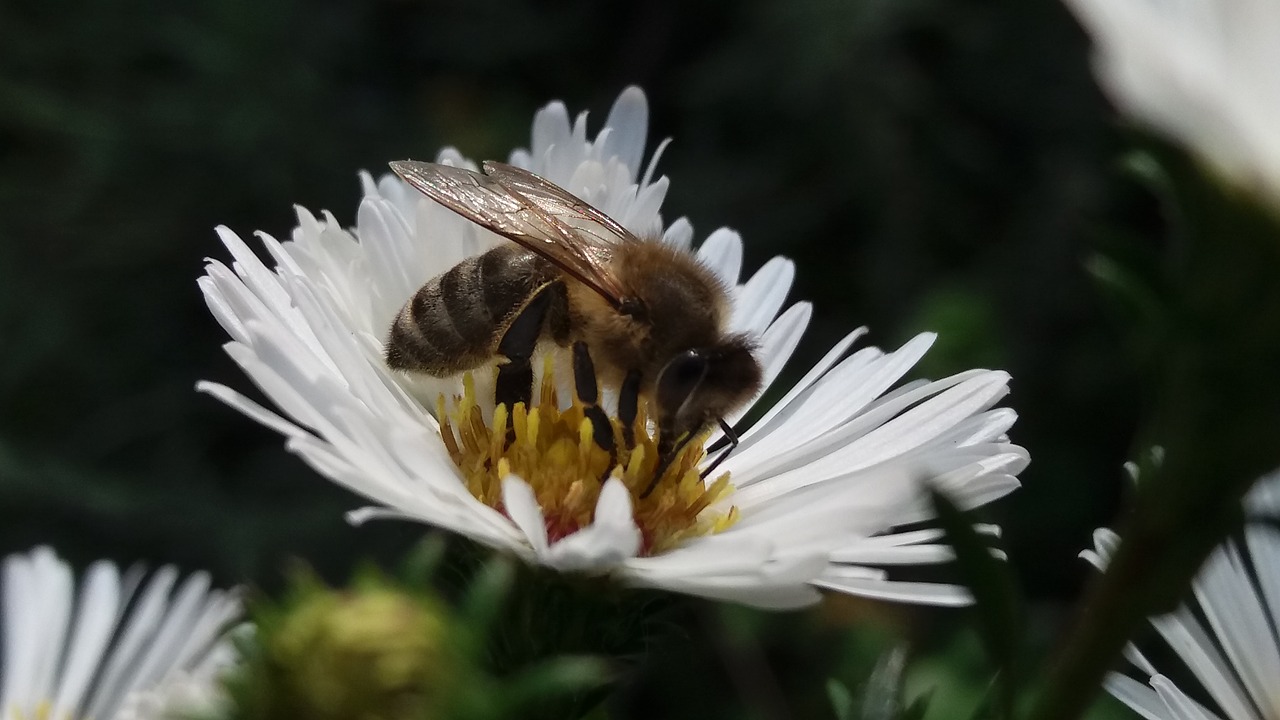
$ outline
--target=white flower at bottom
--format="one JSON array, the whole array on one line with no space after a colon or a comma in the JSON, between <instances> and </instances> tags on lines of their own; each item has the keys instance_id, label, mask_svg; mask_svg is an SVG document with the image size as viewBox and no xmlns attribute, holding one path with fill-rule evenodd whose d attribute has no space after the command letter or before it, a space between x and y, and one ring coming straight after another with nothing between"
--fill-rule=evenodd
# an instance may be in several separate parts
<instances>
[{"instance_id":1,"label":"white flower at bottom","mask_svg":"<svg viewBox=\"0 0 1280 720\"><path fill-rule=\"evenodd\" d=\"M137 566L122 575L112 562L95 562L85 573L77 596L72 570L48 548L40 547L28 553L6 556L3 569L3 646L0 661L0 719L9 720L161 720L171 711L207 709L208 705L189 702L158 702L147 698L174 697L181 686L184 699L213 698L216 673L230 662L231 648L220 638L225 627L240 614L237 594L210 589L208 574L197 572L178 585L178 571L170 565L159 569L144 583L144 570Z\"/></svg>"},{"instance_id":2,"label":"white flower at bottom","mask_svg":"<svg viewBox=\"0 0 1280 720\"><path fill-rule=\"evenodd\" d=\"M933 335L920 335L892 353L866 348L849 354L862 329L848 335L750 429L729 459L704 483L704 446L721 438L718 430L686 447L652 495L644 496L656 463L651 424L637 422L637 451L623 451L613 472L610 456L592 443L561 351L537 358L534 406L495 415L491 367L437 381L389 371L383 358L383 341L399 308L429 279L502 240L423 198L395 177L367 178L355 229L347 231L328 213L322 221L304 210L288 243L260 234L274 264L263 263L234 232L218 230L235 263L210 262L200 283L213 314L233 338L225 349L281 411L275 414L225 386L204 382L200 388L286 436L288 446L319 472L378 504L351 518L396 517L436 525L558 570L606 573L626 582L777 609L816 603L820 588L910 602L949 604L968 602L967 591L950 585L890 581L883 566L937 562L951 557L936 529L895 530L930 519L931 509L920 487L927 479L969 509L1016 489L1028 454L1005 437L1017 415L995 405L1007 392L1008 375L979 369L941 380L899 383L931 345ZM682 219L664 227L658 212L667 180L639 174L648 119L643 93L631 88L622 94L595 140L587 140L584 116L571 126L563 106L555 103L535 116L531 150L517 150L509 159L584 198L638 234L692 253L725 284L733 301L727 330L755 337L766 388L791 355L812 313L806 302L782 310L795 271L791 261L775 257L744 283L739 281L744 249L737 233L721 228L691 251L692 227ZM602 403L620 437L615 388L604 387ZM439 160L475 167L450 149ZM750 408L744 408L725 420L735 424Z\"/></svg>"},{"instance_id":3,"label":"white flower at bottom","mask_svg":"<svg viewBox=\"0 0 1280 720\"><path fill-rule=\"evenodd\" d=\"M182 720L216 716L228 707L229 701L221 686L214 681L217 672L230 667L234 660L234 653L229 645L221 647L219 652L206 663L209 670L201 670L197 673L177 672L152 689L135 691L126 696L119 711L115 713L114 720Z\"/></svg>"},{"instance_id":4,"label":"white flower at bottom","mask_svg":"<svg viewBox=\"0 0 1280 720\"><path fill-rule=\"evenodd\" d=\"M1173 649L1226 718L1233 720L1280 720L1280 637L1276 636L1280 615L1280 530L1271 524L1249 523L1244 530L1244 545L1229 540L1214 551L1193 581L1194 604L1184 605L1169 614L1151 618L1151 622L1164 641ZM1208 720L1219 716L1186 694L1133 646L1127 647L1126 656L1147 678L1147 685L1120 673L1111 673L1104 686L1112 694L1148 720ZM1280 518L1280 472L1262 478L1245 499L1248 514ZM1094 533L1095 549L1081 554L1095 566L1105 568L1120 539L1111 530L1101 529Z\"/></svg>"},{"instance_id":5,"label":"white flower at bottom","mask_svg":"<svg viewBox=\"0 0 1280 720\"><path fill-rule=\"evenodd\" d=\"M1280 2L1275 0L1065 0L1094 39L1094 65L1099 81L1119 108L1137 120L1186 145L1204 161L1237 184L1269 196L1273 203L1280 203L1280 121Z\"/></svg>"}]
</instances>

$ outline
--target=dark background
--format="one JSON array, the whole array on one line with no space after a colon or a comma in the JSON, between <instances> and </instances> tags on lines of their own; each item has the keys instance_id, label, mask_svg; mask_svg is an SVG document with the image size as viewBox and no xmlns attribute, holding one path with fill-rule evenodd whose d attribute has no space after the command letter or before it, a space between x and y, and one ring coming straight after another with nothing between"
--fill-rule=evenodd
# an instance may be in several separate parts
<instances>
[{"instance_id":1,"label":"dark background","mask_svg":"<svg viewBox=\"0 0 1280 720\"><path fill-rule=\"evenodd\" d=\"M208 314L195 284L205 256L223 256L213 226L288 236L294 202L353 223L359 192L355 171L452 144L474 158L500 157L527 140L533 111L554 98L601 120L620 88L636 82L649 92L652 141L673 136L660 168L674 179L663 216L689 216L701 236L724 224L744 233L749 271L777 253L795 258L799 272L793 298L815 301L816 317L789 370L794 379L850 328L867 323L876 344L893 345L926 328L943 335L918 372L933 377L980 365L1013 372L1011 403L1022 415L1012 434L1034 457L1022 490L984 513L1006 527L1005 545L1031 604L1039 644L1048 644L1088 572L1076 557L1094 527L1112 522L1141 400L1118 334L1083 268L1102 236L1155 221L1146 198L1116 172L1121 136L1089 73L1085 38L1067 12L1053 0L855 0L851 2L570 2L538 9L508 0L468 3L242 0L83 2L44 0L0 4L0 552L49 543L80 565L100 556L208 568L222 581L277 587L288 557L301 556L336 580L360 557L395 558L423 534L420 527L384 523L352 530L341 512L364 503L320 478L283 450L281 439L192 389L199 378L250 387L219 348L226 338ZM707 644L690 643L689 654L651 663L630 695L653 717L823 717L825 677L843 675L855 687L871 656L899 630L917 643L921 675L977 695L978 656L959 612L903 612L840 602L817 614L780 616L705 607ZM776 678L789 712L751 693L760 674Z\"/></svg>"}]
</instances>

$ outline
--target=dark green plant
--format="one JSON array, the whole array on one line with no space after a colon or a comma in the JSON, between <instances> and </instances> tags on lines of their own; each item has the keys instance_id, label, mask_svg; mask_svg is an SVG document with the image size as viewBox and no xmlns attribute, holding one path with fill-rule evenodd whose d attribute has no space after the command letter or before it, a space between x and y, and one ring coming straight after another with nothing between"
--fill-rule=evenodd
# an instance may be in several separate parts
<instances>
[{"instance_id":1,"label":"dark green plant","mask_svg":"<svg viewBox=\"0 0 1280 720\"><path fill-rule=\"evenodd\" d=\"M512 596L513 565L505 558L489 560L476 571L456 604L448 602L429 583L442 556L442 541L424 543L399 580L371 568L363 570L346 589L331 589L305 570L295 572L288 591L278 602L259 597L252 605L253 631L238 637L240 663L227 679L228 711L220 720L284 720L288 718L398 720L496 720L539 716L542 707L558 707L606 684L611 676L604 662L581 655L543 654L508 672L495 672L490 659L495 626Z\"/></svg>"}]
</instances>

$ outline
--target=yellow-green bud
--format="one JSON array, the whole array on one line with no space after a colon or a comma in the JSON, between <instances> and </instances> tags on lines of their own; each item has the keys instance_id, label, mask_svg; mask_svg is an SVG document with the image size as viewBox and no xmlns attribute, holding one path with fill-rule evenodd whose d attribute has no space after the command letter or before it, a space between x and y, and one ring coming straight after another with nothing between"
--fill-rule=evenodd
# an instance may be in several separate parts
<instances>
[{"instance_id":1,"label":"yellow-green bud","mask_svg":"<svg viewBox=\"0 0 1280 720\"><path fill-rule=\"evenodd\" d=\"M263 639L268 657L281 682L287 711L314 720L339 719L396 720L428 717L428 709L450 685L450 679L441 676L448 671L445 623L438 608L428 600L376 586L339 593L318 589L302 599L284 618L271 637Z\"/></svg>"}]
</instances>

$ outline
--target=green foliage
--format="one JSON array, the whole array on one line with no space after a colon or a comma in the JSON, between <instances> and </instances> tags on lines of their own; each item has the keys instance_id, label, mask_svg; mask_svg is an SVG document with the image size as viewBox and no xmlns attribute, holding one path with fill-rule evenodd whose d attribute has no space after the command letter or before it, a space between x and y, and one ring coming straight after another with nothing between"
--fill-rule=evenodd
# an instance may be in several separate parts
<instances>
[{"instance_id":1,"label":"green foliage","mask_svg":"<svg viewBox=\"0 0 1280 720\"><path fill-rule=\"evenodd\" d=\"M226 681L230 703L222 720L282 720L286 718L410 720L495 720L541 716L541 708L564 708L563 698L576 698L607 684L610 674L602 661L581 655L544 655L513 672L495 673L487 661L493 625L511 596L512 564L503 558L485 563L474 575L457 607L444 600L428 583L442 557L443 542L429 541L407 562L403 580L390 578L371 568L364 569L345 590L330 589L307 571L296 571L287 592L278 602L260 596L252 605L253 632L238 639L241 663Z\"/></svg>"},{"instance_id":2,"label":"green foliage","mask_svg":"<svg viewBox=\"0 0 1280 720\"><path fill-rule=\"evenodd\" d=\"M853 696L845 685L834 679L829 679L827 683L827 692L836 720L855 720Z\"/></svg>"},{"instance_id":3,"label":"green foliage","mask_svg":"<svg viewBox=\"0 0 1280 720\"><path fill-rule=\"evenodd\" d=\"M975 620L987 654L995 666L996 674L989 700L994 706L996 718L1012 718L1019 689L1023 648L1025 618L1017 586L1006 563L992 556L992 550L973 528L969 519L943 492L930 488L930 499L939 523L956 555L956 563L961 576L973 594ZM980 708L974 717L983 717L987 714Z\"/></svg>"},{"instance_id":4,"label":"green foliage","mask_svg":"<svg viewBox=\"0 0 1280 720\"><path fill-rule=\"evenodd\" d=\"M1152 338L1156 351L1145 356L1150 403L1143 441L1164 448L1160 462L1144 466L1131 509L1118 529L1122 540L1109 566L1084 601L1077 626L1036 705L1034 717L1054 720L1079 716L1128 638L1132 638L1146 616L1170 611L1186 593L1190 580L1210 551L1240 525L1241 498L1258 477L1280 465L1280 446L1275 441L1275 428L1280 426L1280 389L1273 376L1280 359L1280 226L1272 212L1207 175L1177 149L1155 145L1153 154L1162 172L1146 171L1174 223L1159 265L1161 283L1144 287L1127 272L1105 273L1109 286L1145 309L1130 316L1141 325L1132 331L1140 337Z\"/></svg>"},{"instance_id":5,"label":"green foliage","mask_svg":"<svg viewBox=\"0 0 1280 720\"><path fill-rule=\"evenodd\" d=\"M436 706L449 704L445 696L453 688L467 685L463 648L450 648L443 626L450 621L427 598L415 598L366 578L342 594L326 590L313 581L299 581L281 607L254 614L263 656L260 662L250 662L245 681L263 684L247 695L266 704L260 709L245 708L245 717L272 718L298 717L329 718L370 717L409 718L437 716Z\"/></svg>"},{"instance_id":6,"label":"green foliage","mask_svg":"<svg viewBox=\"0 0 1280 720\"><path fill-rule=\"evenodd\" d=\"M869 678L863 694L861 718L865 720L898 720L904 717L903 686L908 659L906 647L897 646L883 654Z\"/></svg>"},{"instance_id":7,"label":"green foliage","mask_svg":"<svg viewBox=\"0 0 1280 720\"><path fill-rule=\"evenodd\" d=\"M681 612L679 599L657 593L619 587L607 578L567 576L547 570L519 565L508 578L517 589L508 596L500 612L483 619L490 627L485 666L500 676L529 671L546 657L589 655L609 658L612 677L632 671L653 652L678 637L679 625L672 615ZM524 717L554 719L579 716L604 701L613 687L602 682L543 704L539 709L526 708Z\"/></svg>"}]
</instances>

